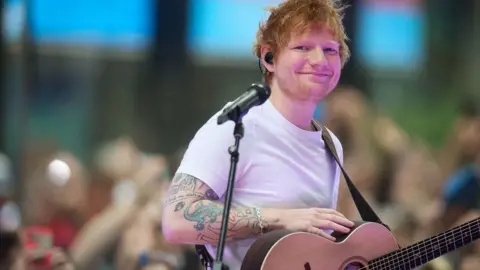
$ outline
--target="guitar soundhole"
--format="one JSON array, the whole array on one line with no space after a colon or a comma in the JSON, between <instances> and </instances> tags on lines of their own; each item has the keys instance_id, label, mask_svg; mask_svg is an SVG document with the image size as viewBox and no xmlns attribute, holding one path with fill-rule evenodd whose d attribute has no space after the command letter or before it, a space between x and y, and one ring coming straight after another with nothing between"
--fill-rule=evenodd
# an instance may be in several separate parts
<instances>
[{"instance_id":1,"label":"guitar soundhole","mask_svg":"<svg viewBox=\"0 0 480 270\"><path fill-rule=\"evenodd\" d=\"M354 263L350 263L344 267L344 270L352 270L363 269L365 267L362 263L356 262L352 262Z\"/></svg>"}]
</instances>

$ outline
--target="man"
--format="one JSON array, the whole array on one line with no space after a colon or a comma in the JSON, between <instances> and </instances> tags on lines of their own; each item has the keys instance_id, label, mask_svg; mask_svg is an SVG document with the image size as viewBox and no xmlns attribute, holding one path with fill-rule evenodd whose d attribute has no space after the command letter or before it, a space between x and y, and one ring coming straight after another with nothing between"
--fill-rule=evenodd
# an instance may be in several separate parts
<instances>
[{"instance_id":1,"label":"man","mask_svg":"<svg viewBox=\"0 0 480 270\"><path fill-rule=\"evenodd\" d=\"M440 225L442 226L441 230L449 229L452 226L464 215L471 211L476 211L480 210L480 152L477 155L476 161L461 168L450 177L444 188L443 201L445 207L441 217Z\"/></svg>"},{"instance_id":2,"label":"man","mask_svg":"<svg viewBox=\"0 0 480 270\"><path fill-rule=\"evenodd\" d=\"M444 180L448 180L458 169L472 163L480 149L480 138L478 135L480 132L480 108L478 100L474 97L467 97L459 104L459 114L452 127L450 137L440 154L439 164L442 171L442 176ZM446 184L445 181L439 181L440 185Z\"/></svg>"},{"instance_id":3,"label":"man","mask_svg":"<svg viewBox=\"0 0 480 270\"><path fill-rule=\"evenodd\" d=\"M272 91L270 98L263 105L253 108L243 119L245 135L240 145L240 158L237 170L224 257L224 262L232 269L238 269L248 249L258 236L265 232L280 229L310 232L334 241L330 234L332 230L347 233L354 224L336 210L340 170L329 155L321 138L321 134L312 124L316 104L330 93L337 85L342 67L349 55L339 9L332 0L288 0L272 9L270 17L259 29L254 51L266 69L265 79ZM221 224L224 198L230 163L228 147L233 144L233 122L219 126L216 123L217 113L202 126L190 143L171 185L164 205L163 222L163 232L168 241L176 243L205 244L210 254L215 257ZM337 138L332 134L335 145L341 160L343 160L341 145Z\"/></svg>"},{"instance_id":4,"label":"man","mask_svg":"<svg viewBox=\"0 0 480 270\"><path fill-rule=\"evenodd\" d=\"M457 144L461 149L461 156L458 168L448 177L443 189L442 199L444 208L439 217L438 226L437 230L442 231L446 230L455 224L463 215L472 210L476 211L480 210L480 137L477 135L480 131L480 108L474 104L467 103L463 105L464 110L462 113L459 128Z\"/></svg>"},{"instance_id":5,"label":"man","mask_svg":"<svg viewBox=\"0 0 480 270\"><path fill-rule=\"evenodd\" d=\"M479 217L480 207L480 153L478 153L476 161L462 167L453 174L448 180L443 190L442 203L443 208L431 223L436 225L433 228L435 233L439 233L458 225L463 224ZM447 256L449 262L456 269L478 269L480 246L477 242L465 249L458 250Z\"/></svg>"}]
</instances>

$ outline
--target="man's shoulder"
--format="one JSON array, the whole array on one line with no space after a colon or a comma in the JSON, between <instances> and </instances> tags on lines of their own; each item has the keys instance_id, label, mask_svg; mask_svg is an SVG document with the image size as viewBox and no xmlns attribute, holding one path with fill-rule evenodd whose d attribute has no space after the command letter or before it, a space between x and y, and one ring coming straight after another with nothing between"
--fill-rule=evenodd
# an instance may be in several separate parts
<instances>
[{"instance_id":1,"label":"man's shoulder","mask_svg":"<svg viewBox=\"0 0 480 270\"><path fill-rule=\"evenodd\" d=\"M228 106L231 103L229 102L213 115L198 129L197 133L211 133L216 136L229 136L233 139L233 133L235 125L234 121L228 121L220 125L217 122L219 115L223 112L224 108ZM252 129L255 125L257 117L258 112L253 107L249 113L242 118L242 123L245 129ZM251 134L251 132L249 132L244 135Z\"/></svg>"},{"instance_id":2,"label":"man's shoulder","mask_svg":"<svg viewBox=\"0 0 480 270\"><path fill-rule=\"evenodd\" d=\"M228 121L220 125L217 123L217 119L225 107L213 114L206 122L204 122L197 130L189 142L189 148L195 145L203 145L203 148L207 147L211 149L222 147L222 152L224 148L234 144L234 133L235 123L232 121ZM256 122L254 113L248 113L242 120L244 130L244 134L241 145L244 150L245 146L255 141L251 138L254 138Z\"/></svg>"},{"instance_id":3,"label":"man's shoulder","mask_svg":"<svg viewBox=\"0 0 480 270\"><path fill-rule=\"evenodd\" d=\"M463 186L471 184L476 184L478 176L476 172L475 167L472 165L468 165L459 169L453 173L449 179L446 184L446 189L454 189L458 187L459 186Z\"/></svg>"},{"instance_id":4,"label":"man's shoulder","mask_svg":"<svg viewBox=\"0 0 480 270\"><path fill-rule=\"evenodd\" d=\"M184 173L196 177L213 189L217 195L222 196L226 188L226 181L230 164L229 162L230 158L228 149L235 143L234 132L234 124L231 120L221 125L217 125L217 119L223 108L209 118L196 132L188 145L176 173ZM249 126L251 122L245 117L243 122L246 130L240 146L239 152L242 157L239 161L237 169L237 180L241 176L249 160L255 140L251 127Z\"/></svg>"},{"instance_id":5,"label":"man's shoulder","mask_svg":"<svg viewBox=\"0 0 480 270\"><path fill-rule=\"evenodd\" d=\"M474 191L478 191L479 183L478 175L475 170L474 166L470 165L458 169L456 172L455 171L446 183L444 187L444 197L451 197L466 190Z\"/></svg>"},{"instance_id":6,"label":"man's shoulder","mask_svg":"<svg viewBox=\"0 0 480 270\"><path fill-rule=\"evenodd\" d=\"M467 208L475 208L480 206L478 201L480 189L478 175L475 171L474 166L465 166L452 175L445 185L443 192L443 198L444 202L448 205L461 205Z\"/></svg>"}]
</instances>

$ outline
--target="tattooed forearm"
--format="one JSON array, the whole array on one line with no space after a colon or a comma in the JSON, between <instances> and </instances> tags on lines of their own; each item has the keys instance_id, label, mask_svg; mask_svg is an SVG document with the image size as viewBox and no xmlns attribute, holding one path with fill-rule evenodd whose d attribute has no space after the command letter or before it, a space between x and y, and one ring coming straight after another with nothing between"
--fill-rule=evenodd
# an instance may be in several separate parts
<instances>
[{"instance_id":1,"label":"tattooed forearm","mask_svg":"<svg viewBox=\"0 0 480 270\"><path fill-rule=\"evenodd\" d=\"M176 222L184 221L187 228L191 228L191 231L183 233L181 238L190 241L187 239L196 239L196 243L208 243L217 244L220 234L224 206L219 200L219 196L209 187L200 180L188 174L177 174L172 181L164 206L170 209L170 213L174 213L176 217ZM227 240L235 240L248 238L260 234L260 230L259 221L252 208L238 208L232 207L229 216L227 236ZM262 220L262 225L266 228L269 224Z\"/></svg>"},{"instance_id":2,"label":"tattooed forearm","mask_svg":"<svg viewBox=\"0 0 480 270\"><path fill-rule=\"evenodd\" d=\"M198 231L203 231L205 227L205 224L213 223L217 221L218 218L222 216L223 208L218 206L216 203L205 201L200 201L191 205L186 208L184 212L184 216L186 220L195 222L194 228Z\"/></svg>"},{"instance_id":3,"label":"tattooed forearm","mask_svg":"<svg viewBox=\"0 0 480 270\"><path fill-rule=\"evenodd\" d=\"M223 210L223 205L222 203L203 200L195 203L185 208L184 215L185 219L194 223L193 228L199 232L197 239L203 242L214 243L218 241L220 235ZM227 240L245 239L260 234L260 229L258 219L255 215L253 209L249 208L232 208L230 212L227 233ZM262 222L264 226L268 225L264 222Z\"/></svg>"}]
</instances>

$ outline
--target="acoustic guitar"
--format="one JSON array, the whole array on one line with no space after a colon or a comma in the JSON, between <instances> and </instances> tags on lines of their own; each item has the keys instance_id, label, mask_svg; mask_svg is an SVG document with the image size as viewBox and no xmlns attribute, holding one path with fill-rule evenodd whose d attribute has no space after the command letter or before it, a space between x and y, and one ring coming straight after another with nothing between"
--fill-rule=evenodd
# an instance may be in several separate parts
<instances>
[{"instance_id":1,"label":"acoustic guitar","mask_svg":"<svg viewBox=\"0 0 480 270\"><path fill-rule=\"evenodd\" d=\"M360 269L377 270L381 269L390 270L405 270L414 269L432 260L466 245L480 238L480 217L440 234L404 248L400 248L394 236L385 226L378 223L364 222L356 224L349 234L332 234L337 240L333 242L320 236L305 232L275 231L265 234L257 239L249 249L243 261L241 270L341 270Z\"/></svg>"}]
</instances>

